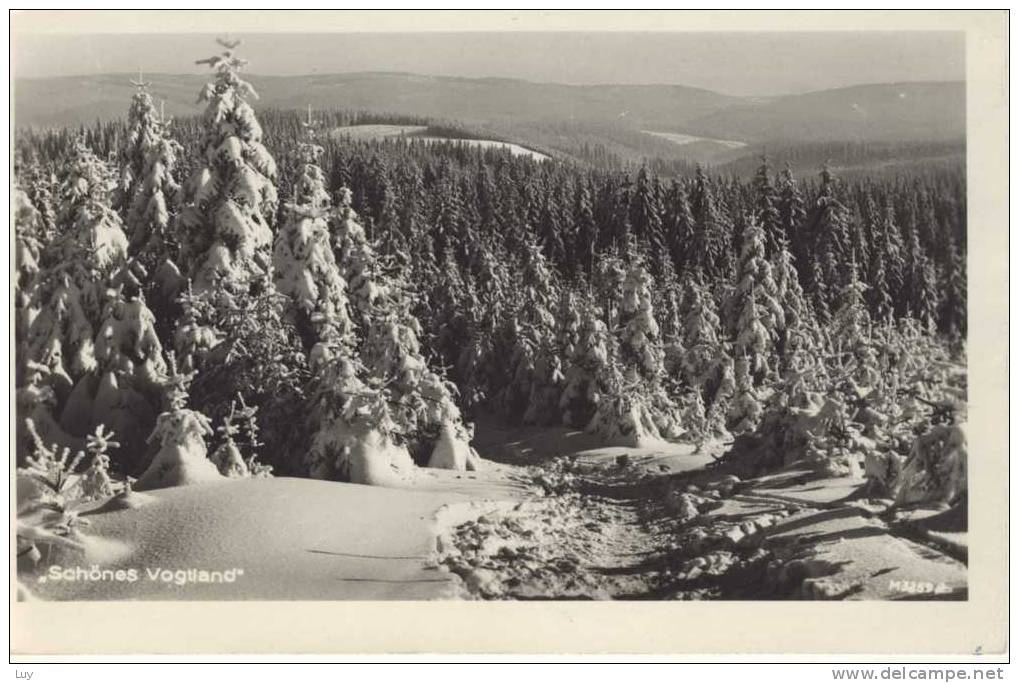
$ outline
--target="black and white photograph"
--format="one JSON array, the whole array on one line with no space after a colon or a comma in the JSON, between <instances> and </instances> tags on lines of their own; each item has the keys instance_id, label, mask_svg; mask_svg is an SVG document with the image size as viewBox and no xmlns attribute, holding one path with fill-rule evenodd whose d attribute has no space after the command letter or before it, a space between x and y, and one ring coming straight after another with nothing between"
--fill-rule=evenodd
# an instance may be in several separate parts
<instances>
[{"instance_id":1,"label":"black and white photograph","mask_svg":"<svg viewBox=\"0 0 1019 683\"><path fill-rule=\"evenodd\" d=\"M240 30L228 22L198 30L92 31L53 11L48 21L15 11L11 46L12 480L16 603L132 601L967 601L970 596L970 360L984 351L970 343L969 244L997 226L968 221L967 36L961 30L663 30L346 32L339 20L313 31Z\"/></svg>"}]
</instances>

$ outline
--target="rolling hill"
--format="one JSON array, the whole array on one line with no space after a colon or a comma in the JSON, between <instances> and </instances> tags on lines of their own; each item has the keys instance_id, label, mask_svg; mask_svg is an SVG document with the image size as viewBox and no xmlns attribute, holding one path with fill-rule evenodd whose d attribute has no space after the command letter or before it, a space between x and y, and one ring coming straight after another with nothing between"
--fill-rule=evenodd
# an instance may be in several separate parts
<instances>
[{"instance_id":1,"label":"rolling hill","mask_svg":"<svg viewBox=\"0 0 1019 683\"><path fill-rule=\"evenodd\" d=\"M767 98L740 98L678 85L567 85L498 78L477 79L367 72L294 76L247 76L261 94L255 108L301 109L309 107L416 117L422 122L453 123L481 138L503 141L583 160L609 159L602 163L633 162L651 158L718 165L756 154L761 150L815 143L923 143L965 140L965 84L960 82L924 82L867 85ZM16 126L64 127L124 117L134 88L129 74L14 80L14 114ZM166 113L179 117L199 113L195 97L207 79L205 75L145 74L155 98L165 101Z\"/></svg>"},{"instance_id":2,"label":"rolling hill","mask_svg":"<svg viewBox=\"0 0 1019 683\"><path fill-rule=\"evenodd\" d=\"M864 85L767 99L749 99L688 122L689 132L706 137L725 137L746 141L787 141L816 142L836 140L882 141L892 142L957 139L966 136L965 84L951 82Z\"/></svg>"},{"instance_id":3,"label":"rolling hill","mask_svg":"<svg viewBox=\"0 0 1019 683\"><path fill-rule=\"evenodd\" d=\"M477 79L426 76L397 73L354 73L348 74L292 76L247 76L261 95L257 106L281 108L333 108L381 111L432 118L465 121L549 121L616 122L631 128L662 128L670 130L739 101L739 99L701 89L669 85L622 85L576 86L491 78ZM15 120L19 125L64 126L123 116L132 93L131 74L14 80ZM166 100L167 112L177 115L196 113L195 97L207 79L204 75L145 74L155 95Z\"/></svg>"}]
</instances>

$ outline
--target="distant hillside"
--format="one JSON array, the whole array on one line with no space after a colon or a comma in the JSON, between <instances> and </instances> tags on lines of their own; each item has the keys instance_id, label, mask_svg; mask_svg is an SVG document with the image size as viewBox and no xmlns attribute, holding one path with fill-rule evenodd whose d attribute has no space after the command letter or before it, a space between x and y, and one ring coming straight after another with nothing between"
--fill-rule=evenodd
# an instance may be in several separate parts
<instances>
[{"instance_id":1,"label":"distant hillside","mask_svg":"<svg viewBox=\"0 0 1019 683\"><path fill-rule=\"evenodd\" d=\"M297 108L307 107L375 110L433 118L469 121L564 121L617 122L629 128L663 128L668 131L738 101L738 99L701 89L667 85L629 86L625 85L581 86L537 83L507 79L468 79L393 73L358 73L350 74L290 76L247 76L261 95L256 107ZM14 80L15 120L18 125L64 126L124 116L133 90L130 73L91 76ZM196 112L195 97L208 78L201 75L145 74L155 96L166 100L167 111L176 115Z\"/></svg>"},{"instance_id":2,"label":"distant hillside","mask_svg":"<svg viewBox=\"0 0 1019 683\"><path fill-rule=\"evenodd\" d=\"M757 154L757 150L809 143L856 142L900 143L961 141L965 139L965 83L913 83L869 85L770 98L738 98L696 88L667 85L608 85L576 86L507 79L474 79L424 76L401 73L353 73L297 76L247 76L261 95L255 108L300 109L308 107L387 114L397 124L400 117L415 117L415 123L443 123L474 132L476 137L507 141L601 166L611 166L655 158L678 163L723 164ZM130 74L14 80L15 125L62 127L125 117L133 90ZM167 113L179 118L201 112L194 99L207 79L204 75L145 74L156 100L164 100Z\"/></svg>"},{"instance_id":3,"label":"distant hillside","mask_svg":"<svg viewBox=\"0 0 1019 683\"><path fill-rule=\"evenodd\" d=\"M805 141L816 142L836 140L885 141L953 140L965 137L966 123L965 84L953 82L866 85L765 99L748 100L732 105L688 123L689 132L706 137L723 137L745 141Z\"/></svg>"},{"instance_id":4,"label":"distant hillside","mask_svg":"<svg viewBox=\"0 0 1019 683\"><path fill-rule=\"evenodd\" d=\"M964 140L919 142L854 142L848 141L817 143L802 143L787 145L756 145L745 150L745 154L731 161L715 165L716 173L746 178L755 174L761 163L761 155L766 154L772 167L777 170L788 164L799 177L814 177L826 165L841 177L850 177L859 174L887 173L891 174L911 172L924 167L941 167L954 164L964 169L966 148Z\"/></svg>"}]
</instances>

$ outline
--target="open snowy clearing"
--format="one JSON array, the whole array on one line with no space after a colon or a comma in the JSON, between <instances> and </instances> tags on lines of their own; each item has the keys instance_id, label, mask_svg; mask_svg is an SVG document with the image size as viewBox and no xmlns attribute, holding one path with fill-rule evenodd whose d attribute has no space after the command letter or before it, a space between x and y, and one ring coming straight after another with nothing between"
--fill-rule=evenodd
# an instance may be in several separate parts
<instances>
[{"instance_id":1,"label":"open snowy clearing","mask_svg":"<svg viewBox=\"0 0 1019 683\"><path fill-rule=\"evenodd\" d=\"M513 156L527 156L537 161L548 160L549 156L516 144L496 140L459 138L432 135L428 135L429 127L416 125L365 124L339 127L332 130L334 136L345 137L355 140L365 140L396 137L405 137L432 142L456 142L483 149L496 148L508 149Z\"/></svg>"},{"instance_id":2,"label":"open snowy clearing","mask_svg":"<svg viewBox=\"0 0 1019 683\"><path fill-rule=\"evenodd\" d=\"M371 124L363 124L361 125L342 126L333 129L331 134L357 140L365 140L389 137L414 136L422 134L428 130L428 126L415 125Z\"/></svg>"},{"instance_id":3,"label":"open snowy clearing","mask_svg":"<svg viewBox=\"0 0 1019 683\"><path fill-rule=\"evenodd\" d=\"M710 143L714 143L732 149L738 149L746 147L747 143L740 141L712 139L685 134L644 130L642 132L665 139L676 145L686 145L699 142Z\"/></svg>"},{"instance_id":4,"label":"open snowy clearing","mask_svg":"<svg viewBox=\"0 0 1019 683\"><path fill-rule=\"evenodd\" d=\"M85 552L43 558L44 571L21 579L36 598L63 600L237 600L650 598L655 599L867 599L964 598L966 594L965 535L939 510L915 510L894 519L882 518L857 501L862 478L821 478L807 469L793 467L746 482L710 466L724 445L709 444L698 453L690 445L666 443L643 448L601 447L593 436L561 428L504 429L484 424L477 441L486 462L478 473L422 469L401 489L287 478L225 480L135 494L138 508L86 511ZM94 564L106 571L101 577L87 575Z\"/></svg>"},{"instance_id":5,"label":"open snowy clearing","mask_svg":"<svg viewBox=\"0 0 1019 683\"><path fill-rule=\"evenodd\" d=\"M536 161L541 161L549 159L549 156L513 143L508 143L496 140L476 139L447 138L432 136L420 136L419 139L437 142L446 142L451 141L465 144L469 146L485 149L494 148L508 149L513 156L527 156Z\"/></svg>"},{"instance_id":6,"label":"open snowy clearing","mask_svg":"<svg viewBox=\"0 0 1019 683\"><path fill-rule=\"evenodd\" d=\"M38 597L50 599L97 600L256 599L426 599L448 597L453 586L451 574L425 569L425 561L432 549L436 514L442 508L485 499L510 499L524 492L496 465L486 473L472 474L425 470L409 490L291 478L239 479L175 487L144 493L139 508L85 513L89 522L84 553L49 559L64 570L98 565L106 572L135 569L138 581L118 580L105 575L97 580L54 580L54 568L43 571L27 589ZM207 583L150 578L149 573L164 570L243 571L232 581Z\"/></svg>"}]
</instances>

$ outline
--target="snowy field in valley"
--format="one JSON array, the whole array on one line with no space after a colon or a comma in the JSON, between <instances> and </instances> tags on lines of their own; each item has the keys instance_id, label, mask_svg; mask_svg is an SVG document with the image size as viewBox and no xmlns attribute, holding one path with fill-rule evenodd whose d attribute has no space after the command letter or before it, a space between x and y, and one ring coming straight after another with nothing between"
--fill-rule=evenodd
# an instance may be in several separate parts
<instances>
[{"instance_id":1,"label":"snowy field in valley","mask_svg":"<svg viewBox=\"0 0 1019 683\"><path fill-rule=\"evenodd\" d=\"M664 139L676 145L682 146L697 143L712 143L730 149L738 149L746 147L747 143L739 141L727 140L721 140L699 137L687 134L653 131L642 131L644 132Z\"/></svg>"},{"instance_id":2,"label":"snowy field in valley","mask_svg":"<svg viewBox=\"0 0 1019 683\"><path fill-rule=\"evenodd\" d=\"M369 124L335 127L331 132L334 136L347 137L354 140L362 140L395 137L404 137L433 142L455 142L482 149L496 148L507 149L515 156L525 156L537 161L548 160L549 156L517 144L493 140L466 138L444 137L427 134L431 127L425 126Z\"/></svg>"}]
</instances>

